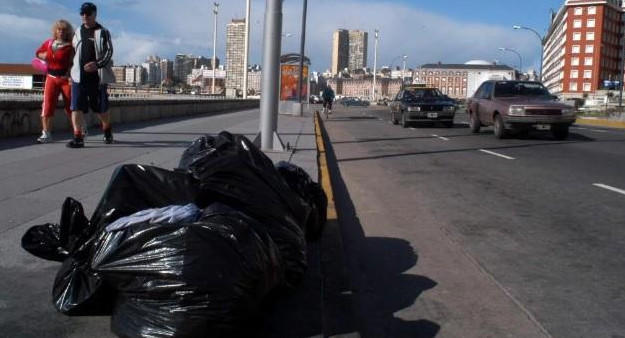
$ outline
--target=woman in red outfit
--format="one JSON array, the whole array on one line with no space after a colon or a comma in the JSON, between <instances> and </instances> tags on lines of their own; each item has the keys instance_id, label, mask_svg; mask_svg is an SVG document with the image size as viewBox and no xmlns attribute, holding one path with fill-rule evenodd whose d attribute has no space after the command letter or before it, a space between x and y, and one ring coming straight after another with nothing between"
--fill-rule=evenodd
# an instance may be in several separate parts
<instances>
[{"instance_id":1,"label":"woman in red outfit","mask_svg":"<svg viewBox=\"0 0 625 338\"><path fill-rule=\"evenodd\" d=\"M74 52L71 41L73 34L73 28L71 24L65 20L57 20L52 26L52 34L53 38L44 42L36 51L36 57L47 62L47 73L44 90L44 97L41 116L42 122L42 134L37 140L38 143L47 143L52 141L51 131L52 123L52 119L58 99L59 93L62 95L66 112L69 118L71 115L70 102L71 104L71 86L69 72L71 68Z\"/></svg>"}]
</instances>

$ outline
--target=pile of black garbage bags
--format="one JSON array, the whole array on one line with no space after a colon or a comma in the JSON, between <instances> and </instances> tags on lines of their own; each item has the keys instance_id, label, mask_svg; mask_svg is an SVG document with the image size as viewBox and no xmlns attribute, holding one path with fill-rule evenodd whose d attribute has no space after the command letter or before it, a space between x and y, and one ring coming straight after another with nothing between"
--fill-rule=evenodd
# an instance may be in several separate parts
<instances>
[{"instance_id":1,"label":"pile of black garbage bags","mask_svg":"<svg viewBox=\"0 0 625 338\"><path fill-rule=\"evenodd\" d=\"M22 247L39 258L62 262L53 286L53 304L60 312L71 316L94 315L110 315L112 331L121 337L236 337L257 315L262 302L272 292L297 287L307 268L306 241L319 236L326 221L327 198L321 187L301 168L286 162L275 164L244 136L222 132L216 136L204 136L195 141L182 155L178 168L172 171L146 165L123 165L117 168L91 219L86 218L81 203L69 197L63 203L60 224L52 223L31 227L23 237Z\"/></svg>"}]
</instances>

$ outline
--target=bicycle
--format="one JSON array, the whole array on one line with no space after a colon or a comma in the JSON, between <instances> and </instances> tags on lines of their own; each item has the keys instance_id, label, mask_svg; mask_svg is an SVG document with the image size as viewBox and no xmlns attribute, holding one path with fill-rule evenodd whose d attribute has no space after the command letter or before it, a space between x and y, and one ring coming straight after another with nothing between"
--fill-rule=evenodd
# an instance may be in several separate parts
<instances>
[{"instance_id":1,"label":"bicycle","mask_svg":"<svg viewBox=\"0 0 625 338\"><path fill-rule=\"evenodd\" d=\"M322 111L324 115L326 120L329 119L329 110L328 108L324 106Z\"/></svg>"}]
</instances>

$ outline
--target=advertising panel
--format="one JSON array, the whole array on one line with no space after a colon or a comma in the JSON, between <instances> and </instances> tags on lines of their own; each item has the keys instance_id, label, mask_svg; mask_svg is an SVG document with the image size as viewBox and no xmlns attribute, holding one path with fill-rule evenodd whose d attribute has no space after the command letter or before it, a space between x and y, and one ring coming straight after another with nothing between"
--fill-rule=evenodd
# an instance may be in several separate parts
<instances>
[{"instance_id":1,"label":"advertising panel","mask_svg":"<svg viewBox=\"0 0 625 338\"><path fill-rule=\"evenodd\" d=\"M299 65L285 64L281 64L281 78L280 101L298 101L299 71ZM304 76L302 86L302 93L303 97L307 95L308 89L308 66L304 65Z\"/></svg>"},{"instance_id":2,"label":"advertising panel","mask_svg":"<svg viewBox=\"0 0 625 338\"><path fill-rule=\"evenodd\" d=\"M0 75L0 89L33 89L33 80L32 76L28 76L6 75Z\"/></svg>"}]
</instances>

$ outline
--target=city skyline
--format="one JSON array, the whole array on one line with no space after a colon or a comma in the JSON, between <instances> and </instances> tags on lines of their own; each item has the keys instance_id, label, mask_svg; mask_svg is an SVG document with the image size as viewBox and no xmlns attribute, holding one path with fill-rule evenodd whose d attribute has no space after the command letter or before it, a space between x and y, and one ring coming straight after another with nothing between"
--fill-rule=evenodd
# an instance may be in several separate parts
<instances>
[{"instance_id":1,"label":"city skyline","mask_svg":"<svg viewBox=\"0 0 625 338\"><path fill-rule=\"evenodd\" d=\"M480 1L479 7L461 0L419 2L404 0L372 1L343 1L320 0L309 2L306 49L314 71L330 70L333 32L338 29L362 30L369 33L371 39L376 28L380 30L378 65L398 66L391 64L398 55L407 55L408 68L431 62L462 63L472 59L479 59L513 65L517 63L515 56L500 52L497 47L513 48L523 55L525 68L537 68L540 60L539 45L536 37L528 32L514 31L512 25L519 24L533 28L544 35L549 24L550 9L557 10L565 1L558 0L498 1L494 0ZM113 34L116 64L142 63L147 55L158 55L171 59L178 53L211 57L213 27L212 2L189 0L172 4L163 0L148 1L140 0L119 0L98 3L98 18ZM72 0L61 3L43 0L5 0L0 11L0 28L10 47L0 51L0 62L29 63L36 47L48 36L51 22L59 18L66 18L75 24L79 22L78 11L81 1ZM299 2L285 1L283 11L283 53L298 52L302 8ZM244 18L245 0L230 0L221 4L218 22L217 57L225 61L226 24L235 18ZM262 64L262 29L264 20L265 0L252 0L250 64ZM372 56L374 43L370 40L367 53ZM369 57L367 66L372 68L373 56Z\"/></svg>"}]
</instances>

